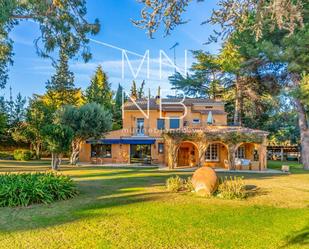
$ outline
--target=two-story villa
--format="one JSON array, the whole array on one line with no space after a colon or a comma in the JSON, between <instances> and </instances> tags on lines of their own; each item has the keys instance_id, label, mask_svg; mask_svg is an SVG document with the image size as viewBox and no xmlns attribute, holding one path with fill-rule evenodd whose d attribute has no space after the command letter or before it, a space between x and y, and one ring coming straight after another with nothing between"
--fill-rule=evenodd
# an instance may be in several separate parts
<instances>
[{"instance_id":1,"label":"two-story villa","mask_svg":"<svg viewBox=\"0 0 309 249\"><path fill-rule=\"evenodd\" d=\"M170 168L204 166L232 169L247 169L262 170L266 169L266 152L267 132L236 126L227 126L227 114L224 109L224 103L216 100L195 98L185 99L181 105L181 99L161 99L158 95L156 98L132 100L127 101L123 107L123 129L109 132L100 139L88 139L82 146L80 157L80 162L90 162L98 164L115 163L151 163L165 165Z\"/></svg>"}]
</instances>

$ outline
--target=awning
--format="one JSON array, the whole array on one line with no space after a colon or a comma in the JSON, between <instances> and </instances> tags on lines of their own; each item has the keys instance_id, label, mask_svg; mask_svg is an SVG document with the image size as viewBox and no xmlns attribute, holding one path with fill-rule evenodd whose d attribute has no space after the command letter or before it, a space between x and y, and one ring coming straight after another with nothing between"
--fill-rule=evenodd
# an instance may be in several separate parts
<instances>
[{"instance_id":1,"label":"awning","mask_svg":"<svg viewBox=\"0 0 309 249\"><path fill-rule=\"evenodd\" d=\"M139 145L137 144L145 145L149 145L154 144L156 140L152 138L143 139L135 138L122 138L118 139L105 139L91 140L87 140L86 143L91 144L128 144Z\"/></svg>"}]
</instances>

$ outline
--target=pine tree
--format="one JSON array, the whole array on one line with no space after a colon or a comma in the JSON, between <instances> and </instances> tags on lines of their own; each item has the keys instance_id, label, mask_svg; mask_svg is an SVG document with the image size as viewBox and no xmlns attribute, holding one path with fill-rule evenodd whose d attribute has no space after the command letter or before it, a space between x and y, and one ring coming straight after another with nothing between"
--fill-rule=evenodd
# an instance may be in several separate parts
<instances>
[{"instance_id":1,"label":"pine tree","mask_svg":"<svg viewBox=\"0 0 309 249\"><path fill-rule=\"evenodd\" d=\"M133 80L130 92L131 92L131 98L136 99L138 98L138 94L137 89L136 82Z\"/></svg>"},{"instance_id":2,"label":"pine tree","mask_svg":"<svg viewBox=\"0 0 309 249\"><path fill-rule=\"evenodd\" d=\"M122 128L122 101L123 97L124 97L125 100L125 96L122 95L124 94L123 91L123 87L119 84L116 92L115 99L114 103L115 102L113 114L113 130L120 129Z\"/></svg>"},{"instance_id":3,"label":"pine tree","mask_svg":"<svg viewBox=\"0 0 309 249\"><path fill-rule=\"evenodd\" d=\"M121 95L125 94L123 92L123 87L119 84L116 92L115 99L115 106L119 108L121 108L122 104L122 100L123 96Z\"/></svg>"},{"instance_id":4,"label":"pine tree","mask_svg":"<svg viewBox=\"0 0 309 249\"><path fill-rule=\"evenodd\" d=\"M59 52L59 58L58 63L55 67L57 72L52 76L51 80L47 82L46 86L47 92L46 97L50 102L50 103L58 108L65 105L79 105L80 99L79 94L81 89L75 88L74 81L74 74L69 69L68 61L69 61L68 57L66 54L65 49L61 48Z\"/></svg>"},{"instance_id":5,"label":"pine tree","mask_svg":"<svg viewBox=\"0 0 309 249\"><path fill-rule=\"evenodd\" d=\"M144 96L144 90L145 84L145 80L143 80L140 88L138 92L138 98L143 98Z\"/></svg>"},{"instance_id":6,"label":"pine tree","mask_svg":"<svg viewBox=\"0 0 309 249\"><path fill-rule=\"evenodd\" d=\"M26 98L22 97L22 96L19 92L14 101L12 93L12 89L10 86L10 95L9 100L5 103L6 105L6 110L8 122L8 124L10 127L11 128L15 126L19 123L23 121L25 119L26 111L25 105L26 103Z\"/></svg>"},{"instance_id":7,"label":"pine tree","mask_svg":"<svg viewBox=\"0 0 309 249\"><path fill-rule=\"evenodd\" d=\"M5 101L3 97L1 95L0 97L0 138L1 140L1 136L4 132L6 128L7 124L7 117L5 107Z\"/></svg>"},{"instance_id":8,"label":"pine tree","mask_svg":"<svg viewBox=\"0 0 309 249\"><path fill-rule=\"evenodd\" d=\"M26 114L26 110L25 106L26 102L26 98L22 97L22 96L19 92L14 103L14 123L16 124L21 122L25 120Z\"/></svg>"},{"instance_id":9,"label":"pine tree","mask_svg":"<svg viewBox=\"0 0 309 249\"><path fill-rule=\"evenodd\" d=\"M110 83L108 82L108 78L106 74L103 70L101 66L102 65L99 65L95 72L95 73L91 81L90 85L86 90L86 95L85 93L86 101L89 103L93 103L91 102L97 103L103 106L109 110L111 110L112 106L112 102L113 92L112 94Z\"/></svg>"}]
</instances>

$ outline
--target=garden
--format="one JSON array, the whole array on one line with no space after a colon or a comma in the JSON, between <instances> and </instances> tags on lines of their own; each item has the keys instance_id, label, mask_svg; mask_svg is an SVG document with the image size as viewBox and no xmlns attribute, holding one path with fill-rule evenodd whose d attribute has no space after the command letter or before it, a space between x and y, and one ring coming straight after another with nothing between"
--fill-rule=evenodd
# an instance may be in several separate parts
<instances>
[{"instance_id":1,"label":"garden","mask_svg":"<svg viewBox=\"0 0 309 249\"><path fill-rule=\"evenodd\" d=\"M245 198L239 198L233 199L214 196L208 197L201 197L189 191L174 192L166 188L167 181L177 176L187 181L193 173L185 172L159 171L154 168L121 168L95 167L83 167L69 166L65 162L59 173L65 179L73 179L78 191L72 198L61 198L53 203L33 204L26 207L2 207L0 214L0 232L1 248L142 248L303 248L308 245L309 195L309 173L303 170L301 165L294 163L290 163L292 174L272 174L217 173L222 178L236 177L243 178L243 183L248 187L249 195ZM17 174L31 173L35 176L40 176L39 172L50 172L50 161L43 161L26 162L8 161L0 161L0 170L3 175L9 173ZM279 162L269 162L269 167L274 168L278 167Z\"/></svg>"}]
</instances>

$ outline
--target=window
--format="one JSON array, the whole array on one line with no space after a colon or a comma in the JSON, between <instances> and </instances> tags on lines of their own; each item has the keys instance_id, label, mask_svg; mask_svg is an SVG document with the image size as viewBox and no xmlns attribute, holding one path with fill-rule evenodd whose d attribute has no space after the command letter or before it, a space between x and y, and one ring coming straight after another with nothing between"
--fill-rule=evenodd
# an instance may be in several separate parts
<instances>
[{"instance_id":1,"label":"window","mask_svg":"<svg viewBox=\"0 0 309 249\"><path fill-rule=\"evenodd\" d=\"M165 123L164 119L157 119L157 129L160 130L164 130L165 128Z\"/></svg>"},{"instance_id":2,"label":"window","mask_svg":"<svg viewBox=\"0 0 309 249\"><path fill-rule=\"evenodd\" d=\"M199 124L200 123L200 119L193 119L192 123L195 124Z\"/></svg>"},{"instance_id":3,"label":"window","mask_svg":"<svg viewBox=\"0 0 309 249\"><path fill-rule=\"evenodd\" d=\"M212 144L208 146L205 156L206 157L206 161L219 161L219 144Z\"/></svg>"},{"instance_id":4,"label":"window","mask_svg":"<svg viewBox=\"0 0 309 249\"><path fill-rule=\"evenodd\" d=\"M144 135L144 119L142 118L138 118L137 121L137 135Z\"/></svg>"},{"instance_id":5,"label":"window","mask_svg":"<svg viewBox=\"0 0 309 249\"><path fill-rule=\"evenodd\" d=\"M111 158L112 156L112 151L111 144L92 144L91 147L91 157L106 158Z\"/></svg>"},{"instance_id":6,"label":"window","mask_svg":"<svg viewBox=\"0 0 309 249\"><path fill-rule=\"evenodd\" d=\"M174 117L172 118L170 118L170 129L178 129L180 126L179 118L177 116L176 118Z\"/></svg>"},{"instance_id":7,"label":"window","mask_svg":"<svg viewBox=\"0 0 309 249\"><path fill-rule=\"evenodd\" d=\"M159 143L158 146L158 152L159 154L163 154L164 152L164 144L163 143Z\"/></svg>"},{"instance_id":8,"label":"window","mask_svg":"<svg viewBox=\"0 0 309 249\"><path fill-rule=\"evenodd\" d=\"M236 152L236 156L235 154L236 158L242 159L245 159L245 147L244 146L240 146L240 148L239 146Z\"/></svg>"}]
</instances>

